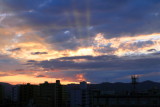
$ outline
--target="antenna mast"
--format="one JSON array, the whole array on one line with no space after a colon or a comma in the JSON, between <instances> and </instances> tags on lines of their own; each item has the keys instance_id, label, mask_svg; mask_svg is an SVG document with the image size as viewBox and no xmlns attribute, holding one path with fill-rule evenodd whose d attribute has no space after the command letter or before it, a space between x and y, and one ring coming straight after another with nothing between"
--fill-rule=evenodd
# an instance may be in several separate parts
<instances>
[{"instance_id":1,"label":"antenna mast","mask_svg":"<svg viewBox=\"0 0 160 107\"><path fill-rule=\"evenodd\" d=\"M133 93L137 92L136 91L136 86L138 82L137 79L138 81L138 75L133 75L131 76L133 88Z\"/></svg>"}]
</instances>

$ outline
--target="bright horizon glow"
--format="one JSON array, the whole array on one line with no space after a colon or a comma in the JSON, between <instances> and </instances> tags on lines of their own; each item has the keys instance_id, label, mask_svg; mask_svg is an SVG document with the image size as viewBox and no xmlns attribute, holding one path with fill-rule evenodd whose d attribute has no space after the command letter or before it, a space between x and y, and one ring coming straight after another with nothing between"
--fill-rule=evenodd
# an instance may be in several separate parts
<instances>
[{"instance_id":1,"label":"bright horizon glow","mask_svg":"<svg viewBox=\"0 0 160 107\"><path fill-rule=\"evenodd\" d=\"M58 80L61 80L61 84L68 84L75 83L76 84L80 82L76 82L66 81L68 80L64 81L62 80L57 78L56 80L56 78L52 78L38 77L23 75L16 75L14 76L6 76L0 77L1 82L6 82L14 85L19 84L26 84L27 83L36 84L45 83L43 82L48 81L50 83L55 83L57 79Z\"/></svg>"}]
</instances>

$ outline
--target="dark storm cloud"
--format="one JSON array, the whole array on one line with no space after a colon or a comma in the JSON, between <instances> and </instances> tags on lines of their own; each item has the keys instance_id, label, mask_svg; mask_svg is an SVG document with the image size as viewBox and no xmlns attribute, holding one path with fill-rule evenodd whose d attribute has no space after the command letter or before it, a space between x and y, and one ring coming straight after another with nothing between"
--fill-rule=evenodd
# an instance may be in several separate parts
<instances>
[{"instance_id":1,"label":"dark storm cloud","mask_svg":"<svg viewBox=\"0 0 160 107\"><path fill-rule=\"evenodd\" d=\"M132 1L131 1L126 4L121 6L118 10L105 13L103 13L103 15L99 17L99 19L103 19L96 22L98 26L97 27L98 31L103 32L105 32L109 34L108 36L110 37L123 35L131 35L142 34L146 34L150 33L159 32L158 30L160 26L156 23L159 23L159 3L155 2L157 1L154 2L150 0L147 1L143 0L139 1L136 0ZM100 23L104 23L105 24L100 24ZM153 28L152 26L153 24ZM95 15L96 17L96 14Z\"/></svg>"},{"instance_id":2,"label":"dark storm cloud","mask_svg":"<svg viewBox=\"0 0 160 107\"><path fill-rule=\"evenodd\" d=\"M33 0L35 1L31 0L19 0L21 1L17 0L12 1L14 0L1 0L1 3L5 3L2 5L6 4L4 5L8 6L8 10L15 12L24 11L37 8L39 5L46 1L47 0Z\"/></svg>"},{"instance_id":3,"label":"dark storm cloud","mask_svg":"<svg viewBox=\"0 0 160 107\"><path fill-rule=\"evenodd\" d=\"M160 63L159 65L160 58L140 58L136 59L123 57L109 56L99 56L95 57L91 56L80 56L76 57L66 57L57 59L49 60L34 63L36 64L34 65L40 66L44 68L59 69L67 70L72 69L82 70L89 69L99 69L112 70L132 70L151 69L155 68L160 67ZM79 62L82 60L80 59L85 59L85 61ZM31 61L32 65L34 62L32 63Z\"/></svg>"},{"instance_id":4,"label":"dark storm cloud","mask_svg":"<svg viewBox=\"0 0 160 107\"><path fill-rule=\"evenodd\" d=\"M126 35L147 34L157 32L159 32L160 24L159 20L160 16L159 14L160 10L160 1L158 0L119 0L82 0L78 1L74 0L34 0L36 1L30 0L4 0L3 2L9 9L7 10L16 13L19 18L23 19L24 23L22 24L33 26L33 28L39 31L42 36L45 35L44 37L49 37L55 41L63 42L67 41L70 37L64 34L60 34L66 30L70 30L73 34L70 36L75 36L78 38L86 38L88 34L87 32L93 33L97 33L101 32L107 35L106 37L109 38ZM93 27L94 31L88 29L89 25ZM57 36L59 35L65 35L63 36ZM64 43L65 45L68 43Z\"/></svg>"},{"instance_id":5,"label":"dark storm cloud","mask_svg":"<svg viewBox=\"0 0 160 107\"><path fill-rule=\"evenodd\" d=\"M106 56L99 56L95 57L91 56L84 56L70 57L66 57L55 59L48 61L47 60L45 61L36 62L36 64L33 60L31 63L32 64L35 66L39 66L49 70L50 69L58 69L61 71L52 73L47 72L49 73L45 74L49 77L54 77L52 78L58 77L62 78L63 77L69 78L70 77L74 77L78 74L83 74L84 78L93 83L97 83L105 81L109 81L113 82L118 81L123 81L125 82L129 80L130 76L134 74L142 75L144 75L140 78L145 79L147 75L148 79L152 80L154 76L154 72L159 72L160 70L159 71L160 63L159 65L160 58L156 57L157 58L148 58L144 57L138 58L128 57L124 57L110 56L104 55ZM84 60L85 58L85 61L80 62L76 62L81 60L83 59ZM152 75L151 77L149 76Z\"/></svg>"},{"instance_id":6,"label":"dark storm cloud","mask_svg":"<svg viewBox=\"0 0 160 107\"><path fill-rule=\"evenodd\" d=\"M71 61L75 59L86 59L88 61L104 61L108 60L109 61L113 60L118 59L118 57L114 55L109 55L101 56L97 56L95 57L91 56L87 55L89 56L80 56L70 57L66 57L58 58L58 60L65 60L63 61L70 60Z\"/></svg>"}]
</instances>

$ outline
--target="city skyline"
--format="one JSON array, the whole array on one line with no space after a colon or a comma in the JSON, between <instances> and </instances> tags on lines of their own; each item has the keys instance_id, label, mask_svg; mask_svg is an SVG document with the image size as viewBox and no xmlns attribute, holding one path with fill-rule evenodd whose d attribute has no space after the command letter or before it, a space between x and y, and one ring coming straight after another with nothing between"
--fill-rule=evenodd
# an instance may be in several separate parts
<instances>
[{"instance_id":1,"label":"city skyline","mask_svg":"<svg viewBox=\"0 0 160 107\"><path fill-rule=\"evenodd\" d=\"M62 84L77 83L81 81L85 81L89 83L114 82L130 82L130 75L138 75L142 81L149 80L160 82L159 78L160 74L160 31L160 1L158 0L60 0L8 0L0 0L0 82L6 82L12 84L29 83L38 84L47 81L52 82L56 80L61 80Z\"/></svg>"}]
</instances>

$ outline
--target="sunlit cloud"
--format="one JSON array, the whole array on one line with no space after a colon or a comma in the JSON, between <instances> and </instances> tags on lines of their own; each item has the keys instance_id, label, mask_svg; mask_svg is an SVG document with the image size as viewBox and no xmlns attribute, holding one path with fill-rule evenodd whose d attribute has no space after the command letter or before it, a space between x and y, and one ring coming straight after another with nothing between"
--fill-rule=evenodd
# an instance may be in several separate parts
<instances>
[{"instance_id":1,"label":"sunlit cloud","mask_svg":"<svg viewBox=\"0 0 160 107\"><path fill-rule=\"evenodd\" d=\"M85 76L84 78L84 74L77 74L76 77L78 81L86 81Z\"/></svg>"},{"instance_id":2,"label":"sunlit cloud","mask_svg":"<svg viewBox=\"0 0 160 107\"><path fill-rule=\"evenodd\" d=\"M133 37L129 36L120 37L108 39L104 38L103 34L97 34L96 38L95 36L95 40L94 45L96 50L96 47L98 50L98 48L102 49L107 48L113 49L111 51L111 55L112 54L120 56L137 55L144 54L148 54L150 53L146 50L153 49L154 49L158 51L160 50L159 46L160 36L159 32L154 34L142 35L138 35ZM107 52L104 54L110 54L110 52L105 51Z\"/></svg>"},{"instance_id":3,"label":"sunlit cloud","mask_svg":"<svg viewBox=\"0 0 160 107\"><path fill-rule=\"evenodd\" d=\"M19 34L14 37L18 38L22 38L20 42L11 42L11 44L1 48L1 53L5 55L5 54L8 55L13 58L21 60L39 60L37 61L44 60L48 60L62 57L79 56L93 55L91 56L109 55L126 56L135 55L148 54L153 53L148 51L150 49L155 49L156 51L160 51L159 45L160 41L160 34L156 34L142 35L138 35L134 37L129 36L121 37L114 38L108 39L103 36L103 34L99 33L94 38L90 38L90 46L84 47L79 46L76 50L72 50L68 49L64 50L57 50L52 48L52 45L44 41L46 40L40 37L41 36L33 35L35 37L29 41L26 40L22 42L23 38L29 38L29 36L22 36L22 34ZM43 52L48 53L46 54L32 54L35 53L40 53ZM10 51L8 50L13 50L16 49L20 49L16 51Z\"/></svg>"}]
</instances>

